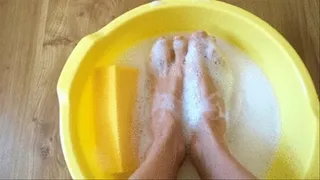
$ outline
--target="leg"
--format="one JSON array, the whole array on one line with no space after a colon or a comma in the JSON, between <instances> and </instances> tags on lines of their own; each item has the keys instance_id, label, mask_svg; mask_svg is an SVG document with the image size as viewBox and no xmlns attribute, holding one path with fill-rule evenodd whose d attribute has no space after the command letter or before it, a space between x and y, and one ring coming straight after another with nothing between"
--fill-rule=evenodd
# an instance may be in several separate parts
<instances>
[{"instance_id":1,"label":"leg","mask_svg":"<svg viewBox=\"0 0 320 180\"><path fill-rule=\"evenodd\" d=\"M182 37L175 37L173 42L161 37L153 46L151 54L150 68L153 78L153 82L155 83L154 92L151 127L154 138L154 142L149 149L145 160L136 172L132 175L130 179L171 179L175 178L185 156L185 148L181 124L179 114L181 110L181 104L180 104L183 75L182 69L187 47L186 40Z\"/></svg>"},{"instance_id":2,"label":"leg","mask_svg":"<svg viewBox=\"0 0 320 180\"><path fill-rule=\"evenodd\" d=\"M215 61L215 64L219 65L216 53L215 39L209 36L204 32L196 32L191 36L188 49L188 54L186 58L186 62L192 63L194 67L198 67L197 71L191 70L190 73L193 73L199 84L199 91L202 103L204 108L203 113L192 138L191 149L191 155L193 162L196 167L198 172L203 179L242 179L253 178L255 177L240 164L232 156L229 152L224 141L224 134L226 129L225 112L224 104L219 92L207 73L201 61Z\"/></svg>"}]
</instances>

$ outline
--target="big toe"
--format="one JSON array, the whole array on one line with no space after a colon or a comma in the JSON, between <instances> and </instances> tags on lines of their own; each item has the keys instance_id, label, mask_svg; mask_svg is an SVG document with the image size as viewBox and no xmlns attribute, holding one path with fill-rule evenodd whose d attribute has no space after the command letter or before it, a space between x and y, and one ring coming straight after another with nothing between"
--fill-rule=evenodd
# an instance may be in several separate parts
<instances>
[{"instance_id":1,"label":"big toe","mask_svg":"<svg viewBox=\"0 0 320 180\"><path fill-rule=\"evenodd\" d=\"M204 31L199 31L192 33L192 35L190 37L190 41L196 44L201 45L205 45L205 42L208 36L208 34Z\"/></svg>"},{"instance_id":2,"label":"big toe","mask_svg":"<svg viewBox=\"0 0 320 180\"><path fill-rule=\"evenodd\" d=\"M194 32L191 36L197 38L204 38L208 36L208 34L204 31L201 30L201 31Z\"/></svg>"},{"instance_id":3,"label":"big toe","mask_svg":"<svg viewBox=\"0 0 320 180\"><path fill-rule=\"evenodd\" d=\"M219 64L219 54L216 41L216 38L212 36L210 36L204 31L199 31L197 32L196 32L191 35L189 44L188 51L192 52L194 52L190 54L196 54L198 58L207 60L210 62L214 62L215 64Z\"/></svg>"},{"instance_id":4,"label":"big toe","mask_svg":"<svg viewBox=\"0 0 320 180\"><path fill-rule=\"evenodd\" d=\"M188 56L192 56L188 59L193 61L197 60L197 61L204 57L205 56L205 52L206 44L207 33L203 31L200 31L193 33L190 37L188 48Z\"/></svg>"},{"instance_id":5,"label":"big toe","mask_svg":"<svg viewBox=\"0 0 320 180\"><path fill-rule=\"evenodd\" d=\"M166 76L168 73L169 64L171 63L172 59L172 46L169 41L169 40L164 37L160 37L154 44L151 51L151 60L150 64L152 69L157 76L162 77Z\"/></svg>"}]
</instances>

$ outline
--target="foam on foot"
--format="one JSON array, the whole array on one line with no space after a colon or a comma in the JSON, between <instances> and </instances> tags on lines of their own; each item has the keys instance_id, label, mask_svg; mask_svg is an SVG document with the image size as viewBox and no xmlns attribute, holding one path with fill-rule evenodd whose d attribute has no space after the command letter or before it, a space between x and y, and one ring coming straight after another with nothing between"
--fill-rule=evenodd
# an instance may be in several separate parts
<instances>
[{"instance_id":1,"label":"foam on foot","mask_svg":"<svg viewBox=\"0 0 320 180\"><path fill-rule=\"evenodd\" d=\"M217 111L217 116L224 116L224 109L224 105L220 97L219 92L214 86L207 72L206 65L206 61L215 63L218 62L216 52L216 46L214 43L214 38L209 36L204 32L200 31L192 34L189 41L188 52L186 57L185 68L184 91L183 98L184 124L184 128L187 135L186 139L188 143L190 143L191 137L192 132L196 129L198 123L206 112L213 112Z\"/></svg>"}]
</instances>

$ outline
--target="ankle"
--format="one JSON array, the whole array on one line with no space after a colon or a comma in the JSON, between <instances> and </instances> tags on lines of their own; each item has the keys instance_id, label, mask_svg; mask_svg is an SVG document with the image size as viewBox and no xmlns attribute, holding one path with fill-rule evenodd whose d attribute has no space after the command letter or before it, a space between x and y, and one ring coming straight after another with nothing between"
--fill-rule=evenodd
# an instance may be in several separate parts
<instances>
[{"instance_id":1,"label":"ankle","mask_svg":"<svg viewBox=\"0 0 320 180\"><path fill-rule=\"evenodd\" d=\"M147 157L147 159L153 159L155 163L156 163L160 165L166 166L168 173L170 170L170 174L175 174L179 169L180 165L181 165L186 154L186 150L183 142L174 142L173 138L169 136L163 136L163 137L155 139L150 148Z\"/></svg>"},{"instance_id":2,"label":"ankle","mask_svg":"<svg viewBox=\"0 0 320 180\"><path fill-rule=\"evenodd\" d=\"M212 140L222 145L225 145L225 138L224 138L226 130L226 122L224 118L223 119L219 118L215 118L210 114L212 113L207 113L203 116L205 117L200 121L197 129L197 133L198 133L202 136L204 136L208 138L211 137Z\"/></svg>"},{"instance_id":3,"label":"ankle","mask_svg":"<svg viewBox=\"0 0 320 180\"><path fill-rule=\"evenodd\" d=\"M219 122L216 122L212 123L212 121L204 119L204 120L200 121L196 130L193 135L191 145L191 149L193 149L193 152L199 154L199 153L206 154L212 154L209 152L215 151L219 151L223 150L224 151L229 152L227 145L225 142L224 137L224 131L222 131L220 127L217 127Z\"/></svg>"},{"instance_id":4,"label":"ankle","mask_svg":"<svg viewBox=\"0 0 320 180\"><path fill-rule=\"evenodd\" d=\"M203 121L199 126L196 132L193 134L190 151L192 160L201 178L206 179L212 179L213 175L211 170L214 169L215 164L220 155L226 154L230 154L226 144L223 138L220 133L216 128L212 128L211 123L207 121Z\"/></svg>"}]
</instances>

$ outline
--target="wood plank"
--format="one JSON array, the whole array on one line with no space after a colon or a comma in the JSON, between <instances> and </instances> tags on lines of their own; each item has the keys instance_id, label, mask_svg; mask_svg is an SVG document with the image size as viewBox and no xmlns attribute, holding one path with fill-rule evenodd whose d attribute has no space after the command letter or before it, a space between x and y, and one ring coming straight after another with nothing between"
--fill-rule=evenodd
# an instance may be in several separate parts
<instances>
[{"instance_id":1,"label":"wood plank","mask_svg":"<svg viewBox=\"0 0 320 180\"><path fill-rule=\"evenodd\" d=\"M12 0L2 0L0 4L1 8L1 21L3 28L1 28L1 48L0 56L1 62L0 78L1 86L0 97L1 101L0 108L0 162L0 178L4 177L19 178L32 178L41 171L42 161L40 161L42 156L41 149L42 143L38 140L41 127L39 123L33 119L36 108L38 102L36 98L37 95L32 92L38 88L32 78L38 75L39 65L36 61L40 58L41 48L38 44L43 42L44 28L44 23L46 19L46 15L48 0L39 1L35 0L26 1ZM40 96L46 96L45 90Z\"/></svg>"}]
</instances>

